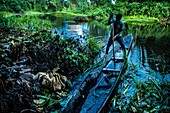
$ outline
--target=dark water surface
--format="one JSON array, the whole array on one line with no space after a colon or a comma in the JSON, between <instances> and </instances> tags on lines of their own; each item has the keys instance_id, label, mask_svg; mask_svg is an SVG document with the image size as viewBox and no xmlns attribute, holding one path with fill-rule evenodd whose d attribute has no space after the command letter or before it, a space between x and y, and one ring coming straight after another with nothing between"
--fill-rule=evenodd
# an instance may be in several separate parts
<instances>
[{"instance_id":1,"label":"dark water surface","mask_svg":"<svg viewBox=\"0 0 170 113\"><path fill-rule=\"evenodd\" d=\"M137 71L136 75L141 75L136 78L142 79L149 76L153 76L157 78L161 81L163 79L162 76L167 77L167 78L170 83L170 47L169 49L170 43L170 38L169 28L170 26L164 26L155 24L151 24L149 25L144 25L136 26L136 33L133 33L136 40L132 49L128 62L129 65L135 65L135 69L133 69ZM130 28L134 28L134 25L128 25L133 27ZM126 70L129 71L130 67Z\"/></svg>"}]
</instances>

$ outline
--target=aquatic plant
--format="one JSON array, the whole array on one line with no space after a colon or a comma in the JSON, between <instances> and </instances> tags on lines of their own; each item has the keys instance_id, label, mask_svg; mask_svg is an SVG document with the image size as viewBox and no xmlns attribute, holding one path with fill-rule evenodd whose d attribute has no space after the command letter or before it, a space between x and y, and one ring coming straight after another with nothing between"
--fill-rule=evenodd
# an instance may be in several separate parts
<instances>
[{"instance_id":1,"label":"aquatic plant","mask_svg":"<svg viewBox=\"0 0 170 113\"><path fill-rule=\"evenodd\" d=\"M33 90L30 90L32 89L28 87L24 84L21 85L17 84L16 84L15 80L6 80L3 82L0 77L0 85L1 83L0 90L0 111L1 113L10 112L20 112L25 109L32 109L33 112L35 110L33 106L32 105L33 101L33 97L32 96ZM5 87L5 91L1 90L2 88L2 84L4 89ZM0 70L0 72L1 71L3 70ZM1 72L0 73L1 75Z\"/></svg>"},{"instance_id":2,"label":"aquatic plant","mask_svg":"<svg viewBox=\"0 0 170 113\"><path fill-rule=\"evenodd\" d=\"M151 113L155 112L168 111L169 109L169 105L168 103L170 98L169 95L169 87L168 82L163 80L162 82L158 80L153 72L150 72L150 75L146 76L145 78L140 80L137 76L143 76L133 70L137 70L136 69L132 64L133 69L132 70L131 72L124 73L127 74L121 81L117 95L112 99L112 110L115 111L119 110L124 113L130 112L134 113L135 112L151 112Z\"/></svg>"},{"instance_id":3,"label":"aquatic plant","mask_svg":"<svg viewBox=\"0 0 170 113\"><path fill-rule=\"evenodd\" d=\"M62 101L58 99L53 99L55 98L54 95L50 94L45 93L47 94L43 95L35 95L34 98L34 105L38 108L36 109L40 112L54 112L55 110L55 113L59 113L56 111L58 110L56 109L61 107L61 103Z\"/></svg>"},{"instance_id":4,"label":"aquatic plant","mask_svg":"<svg viewBox=\"0 0 170 113\"><path fill-rule=\"evenodd\" d=\"M29 76L31 79L36 73L49 70L48 72L54 68L59 66L60 70L57 72L67 77L69 82L76 76L80 74L89 67L93 64L94 58L100 51L100 42L97 42L94 38L87 39L87 43L83 44L77 39L72 38L74 37L66 38L62 37L58 34L52 35L50 30L47 28L51 27L51 23L45 20L37 18L27 16L25 17L7 17L1 16L0 20L2 20L2 25L0 29L0 35L4 37L0 39L0 58L1 58L0 62L1 66L0 71L0 78L3 81L7 81L15 78L15 81L12 81L12 83L21 84L26 84L26 87L33 88L34 93L38 93L47 92L46 89L51 90L50 88L46 87L45 88L40 85L36 86L35 87L31 85L34 80L30 83L30 81L21 77ZM53 109L53 107L62 104L57 102L52 99L46 99L47 104L44 105L47 111ZM48 98L58 98L56 99L62 98L57 90L58 93L53 96ZM6 88L0 88L0 90L5 92L10 90ZM23 112L29 110L25 108L19 110ZM38 98L45 99L42 96ZM29 95L32 100L32 95ZM91 55L88 55L90 51ZM69 91L67 89L66 93ZM5 83L6 86L6 82L2 82ZM32 103L32 101L29 102Z\"/></svg>"}]
</instances>

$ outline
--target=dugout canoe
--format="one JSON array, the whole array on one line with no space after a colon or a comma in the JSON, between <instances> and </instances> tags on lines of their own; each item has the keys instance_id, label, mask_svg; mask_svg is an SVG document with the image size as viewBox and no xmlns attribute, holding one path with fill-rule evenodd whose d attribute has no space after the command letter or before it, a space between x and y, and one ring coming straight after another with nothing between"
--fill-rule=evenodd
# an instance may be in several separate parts
<instances>
[{"instance_id":1,"label":"dugout canoe","mask_svg":"<svg viewBox=\"0 0 170 113\"><path fill-rule=\"evenodd\" d=\"M60 111L60 113L100 113L106 104L109 100L118 83L119 80L123 73L125 68L128 61L128 57L133 43L133 36L130 34L123 38L125 42L126 47L127 59L124 59L123 57L123 53L121 49L119 44L114 44L114 48L115 56L114 58L113 55L112 49L109 53L107 58L103 57L98 61L95 63L98 64L98 65L89 71L84 75L85 77L81 84L79 86L69 97L66 103Z\"/></svg>"}]
</instances>

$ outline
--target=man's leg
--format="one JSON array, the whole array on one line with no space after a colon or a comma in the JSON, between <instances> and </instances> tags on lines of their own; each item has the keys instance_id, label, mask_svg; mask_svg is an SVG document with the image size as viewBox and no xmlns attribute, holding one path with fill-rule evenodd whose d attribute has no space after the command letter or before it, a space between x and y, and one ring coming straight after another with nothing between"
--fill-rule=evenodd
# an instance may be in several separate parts
<instances>
[{"instance_id":1,"label":"man's leg","mask_svg":"<svg viewBox=\"0 0 170 113\"><path fill-rule=\"evenodd\" d=\"M123 52L123 57L126 58L126 50L124 41L122 37L118 36L115 40L117 40L120 45L121 45Z\"/></svg>"},{"instance_id":2,"label":"man's leg","mask_svg":"<svg viewBox=\"0 0 170 113\"><path fill-rule=\"evenodd\" d=\"M108 55L108 52L111 45L113 43L112 36L110 36L106 49L106 55Z\"/></svg>"}]
</instances>

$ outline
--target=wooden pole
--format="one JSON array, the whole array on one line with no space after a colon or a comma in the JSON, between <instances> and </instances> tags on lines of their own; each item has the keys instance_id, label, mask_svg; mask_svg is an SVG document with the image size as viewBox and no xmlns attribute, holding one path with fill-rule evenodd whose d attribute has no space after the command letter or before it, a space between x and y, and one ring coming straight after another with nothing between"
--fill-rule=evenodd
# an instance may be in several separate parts
<instances>
[{"instance_id":1,"label":"wooden pole","mask_svg":"<svg viewBox=\"0 0 170 113\"><path fill-rule=\"evenodd\" d=\"M115 69L115 57L114 44L114 38L113 40L114 34L114 22L113 20L113 25L112 34L113 38L112 36L113 42L112 44L113 48L113 55L114 67Z\"/></svg>"}]
</instances>

